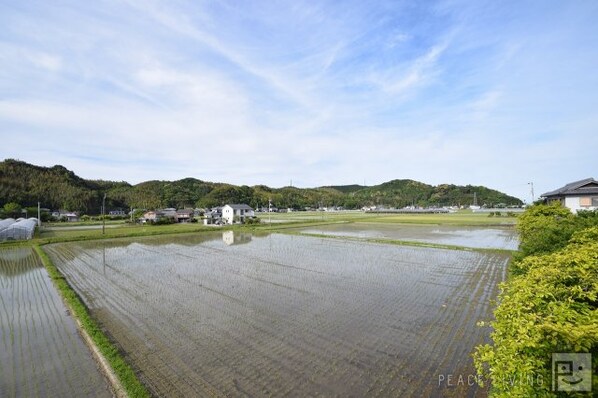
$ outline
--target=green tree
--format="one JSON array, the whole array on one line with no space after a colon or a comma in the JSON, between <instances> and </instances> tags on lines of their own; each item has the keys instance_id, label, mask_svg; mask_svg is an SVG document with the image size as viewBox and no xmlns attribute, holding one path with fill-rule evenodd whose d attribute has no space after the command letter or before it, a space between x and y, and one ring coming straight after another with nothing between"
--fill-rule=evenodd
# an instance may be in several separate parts
<instances>
[{"instance_id":1,"label":"green tree","mask_svg":"<svg viewBox=\"0 0 598 398\"><path fill-rule=\"evenodd\" d=\"M549 253L565 246L577 228L575 217L568 209L563 207L558 201L547 205L543 204L535 205L531 207L518 218L517 229L520 234L520 253L518 258L530 255Z\"/></svg>"},{"instance_id":2,"label":"green tree","mask_svg":"<svg viewBox=\"0 0 598 398\"><path fill-rule=\"evenodd\" d=\"M9 202L4 205L3 208L4 213L5 217L11 217L16 218L21 216L21 212L22 208L20 204L13 202Z\"/></svg>"}]
</instances>

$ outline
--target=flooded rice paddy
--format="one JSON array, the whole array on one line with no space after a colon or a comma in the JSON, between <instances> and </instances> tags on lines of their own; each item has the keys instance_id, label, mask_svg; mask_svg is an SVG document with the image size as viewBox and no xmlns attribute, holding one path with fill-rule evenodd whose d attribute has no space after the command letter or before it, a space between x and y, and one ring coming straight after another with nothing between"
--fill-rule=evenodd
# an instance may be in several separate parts
<instances>
[{"instance_id":1,"label":"flooded rice paddy","mask_svg":"<svg viewBox=\"0 0 598 398\"><path fill-rule=\"evenodd\" d=\"M306 228L300 231L309 234L319 234L370 239L389 239L461 246L475 248L517 250L519 243L516 231L512 228L484 227L473 227L438 225L387 224L363 223L345 223L341 224L332 224Z\"/></svg>"},{"instance_id":2,"label":"flooded rice paddy","mask_svg":"<svg viewBox=\"0 0 598 398\"><path fill-rule=\"evenodd\" d=\"M476 321L489 319L497 285L504 277L508 256L501 254L401 246L278 234L255 236L235 232L216 235L57 244L45 247L55 263L82 297L94 315L124 352L152 393L161 396L463 396L485 395L485 391L475 386L449 387L438 379L450 375L474 374L470 355L475 345L487 339L488 330L476 326Z\"/></svg>"},{"instance_id":3,"label":"flooded rice paddy","mask_svg":"<svg viewBox=\"0 0 598 398\"><path fill-rule=\"evenodd\" d=\"M68 315L64 306L36 253L31 248L0 249L0 397L71 397L80 396L111 397L106 384L89 352L78 333L73 319Z\"/></svg>"}]
</instances>

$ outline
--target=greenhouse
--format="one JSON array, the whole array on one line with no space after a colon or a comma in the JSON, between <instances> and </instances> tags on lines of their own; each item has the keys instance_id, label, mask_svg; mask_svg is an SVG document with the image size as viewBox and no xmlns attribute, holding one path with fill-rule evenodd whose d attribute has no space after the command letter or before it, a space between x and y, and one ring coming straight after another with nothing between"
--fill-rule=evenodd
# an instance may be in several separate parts
<instances>
[{"instance_id":1,"label":"greenhouse","mask_svg":"<svg viewBox=\"0 0 598 398\"><path fill-rule=\"evenodd\" d=\"M12 224L16 222L15 220L11 218L6 218L8 219L4 219L0 220L0 231L4 230Z\"/></svg>"},{"instance_id":2,"label":"greenhouse","mask_svg":"<svg viewBox=\"0 0 598 398\"><path fill-rule=\"evenodd\" d=\"M12 223L5 228L0 231L0 241L11 240L17 240L32 239L37 223L37 218L30 218L28 219L24 219Z\"/></svg>"}]
</instances>

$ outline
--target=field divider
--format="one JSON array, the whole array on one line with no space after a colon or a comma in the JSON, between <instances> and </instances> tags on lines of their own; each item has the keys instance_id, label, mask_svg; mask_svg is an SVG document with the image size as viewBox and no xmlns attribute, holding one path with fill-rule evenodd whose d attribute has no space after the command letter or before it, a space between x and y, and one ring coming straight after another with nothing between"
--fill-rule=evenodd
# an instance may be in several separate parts
<instances>
[{"instance_id":1,"label":"field divider","mask_svg":"<svg viewBox=\"0 0 598 398\"><path fill-rule=\"evenodd\" d=\"M119 350L109 339L96 321L92 318L87 307L49 257L38 244L33 247L47 271L54 285L74 319L80 334L89 348L92 355L100 367L102 372L109 381L113 393L117 398L136 397L150 397L149 392L137 377L132 367L127 363Z\"/></svg>"},{"instance_id":2,"label":"field divider","mask_svg":"<svg viewBox=\"0 0 598 398\"><path fill-rule=\"evenodd\" d=\"M331 234L312 233L308 232L294 231L285 230L279 232L284 234L302 236L331 239L354 241L372 243L406 246L430 248L466 251L488 253L502 253L511 254L517 252L513 250L492 248L483 248L454 245L417 241L401 240L386 238L366 238L350 236L343 236Z\"/></svg>"}]
</instances>

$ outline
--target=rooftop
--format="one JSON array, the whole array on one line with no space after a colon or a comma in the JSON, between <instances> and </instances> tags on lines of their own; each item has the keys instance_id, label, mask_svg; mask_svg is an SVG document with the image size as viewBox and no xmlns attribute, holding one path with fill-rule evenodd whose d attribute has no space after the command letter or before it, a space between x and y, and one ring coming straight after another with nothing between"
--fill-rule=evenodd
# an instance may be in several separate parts
<instances>
[{"instance_id":1,"label":"rooftop","mask_svg":"<svg viewBox=\"0 0 598 398\"><path fill-rule=\"evenodd\" d=\"M236 210L240 209L247 210L253 210L251 207L246 204L229 204L226 206L229 206L234 209Z\"/></svg>"},{"instance_id":2,"label":"rooftop","mask_svg":"<svg viewBox=\"0 0 598 398\"><path fill-rule=\"evenodd\" d=\"M545 193L540 196L544 197L548 197L563 196L571 195L598 194L598 181L592 178L587 178L582 180L581 180L570 183L558 189Z\"/></svg>"}]
</instances>

